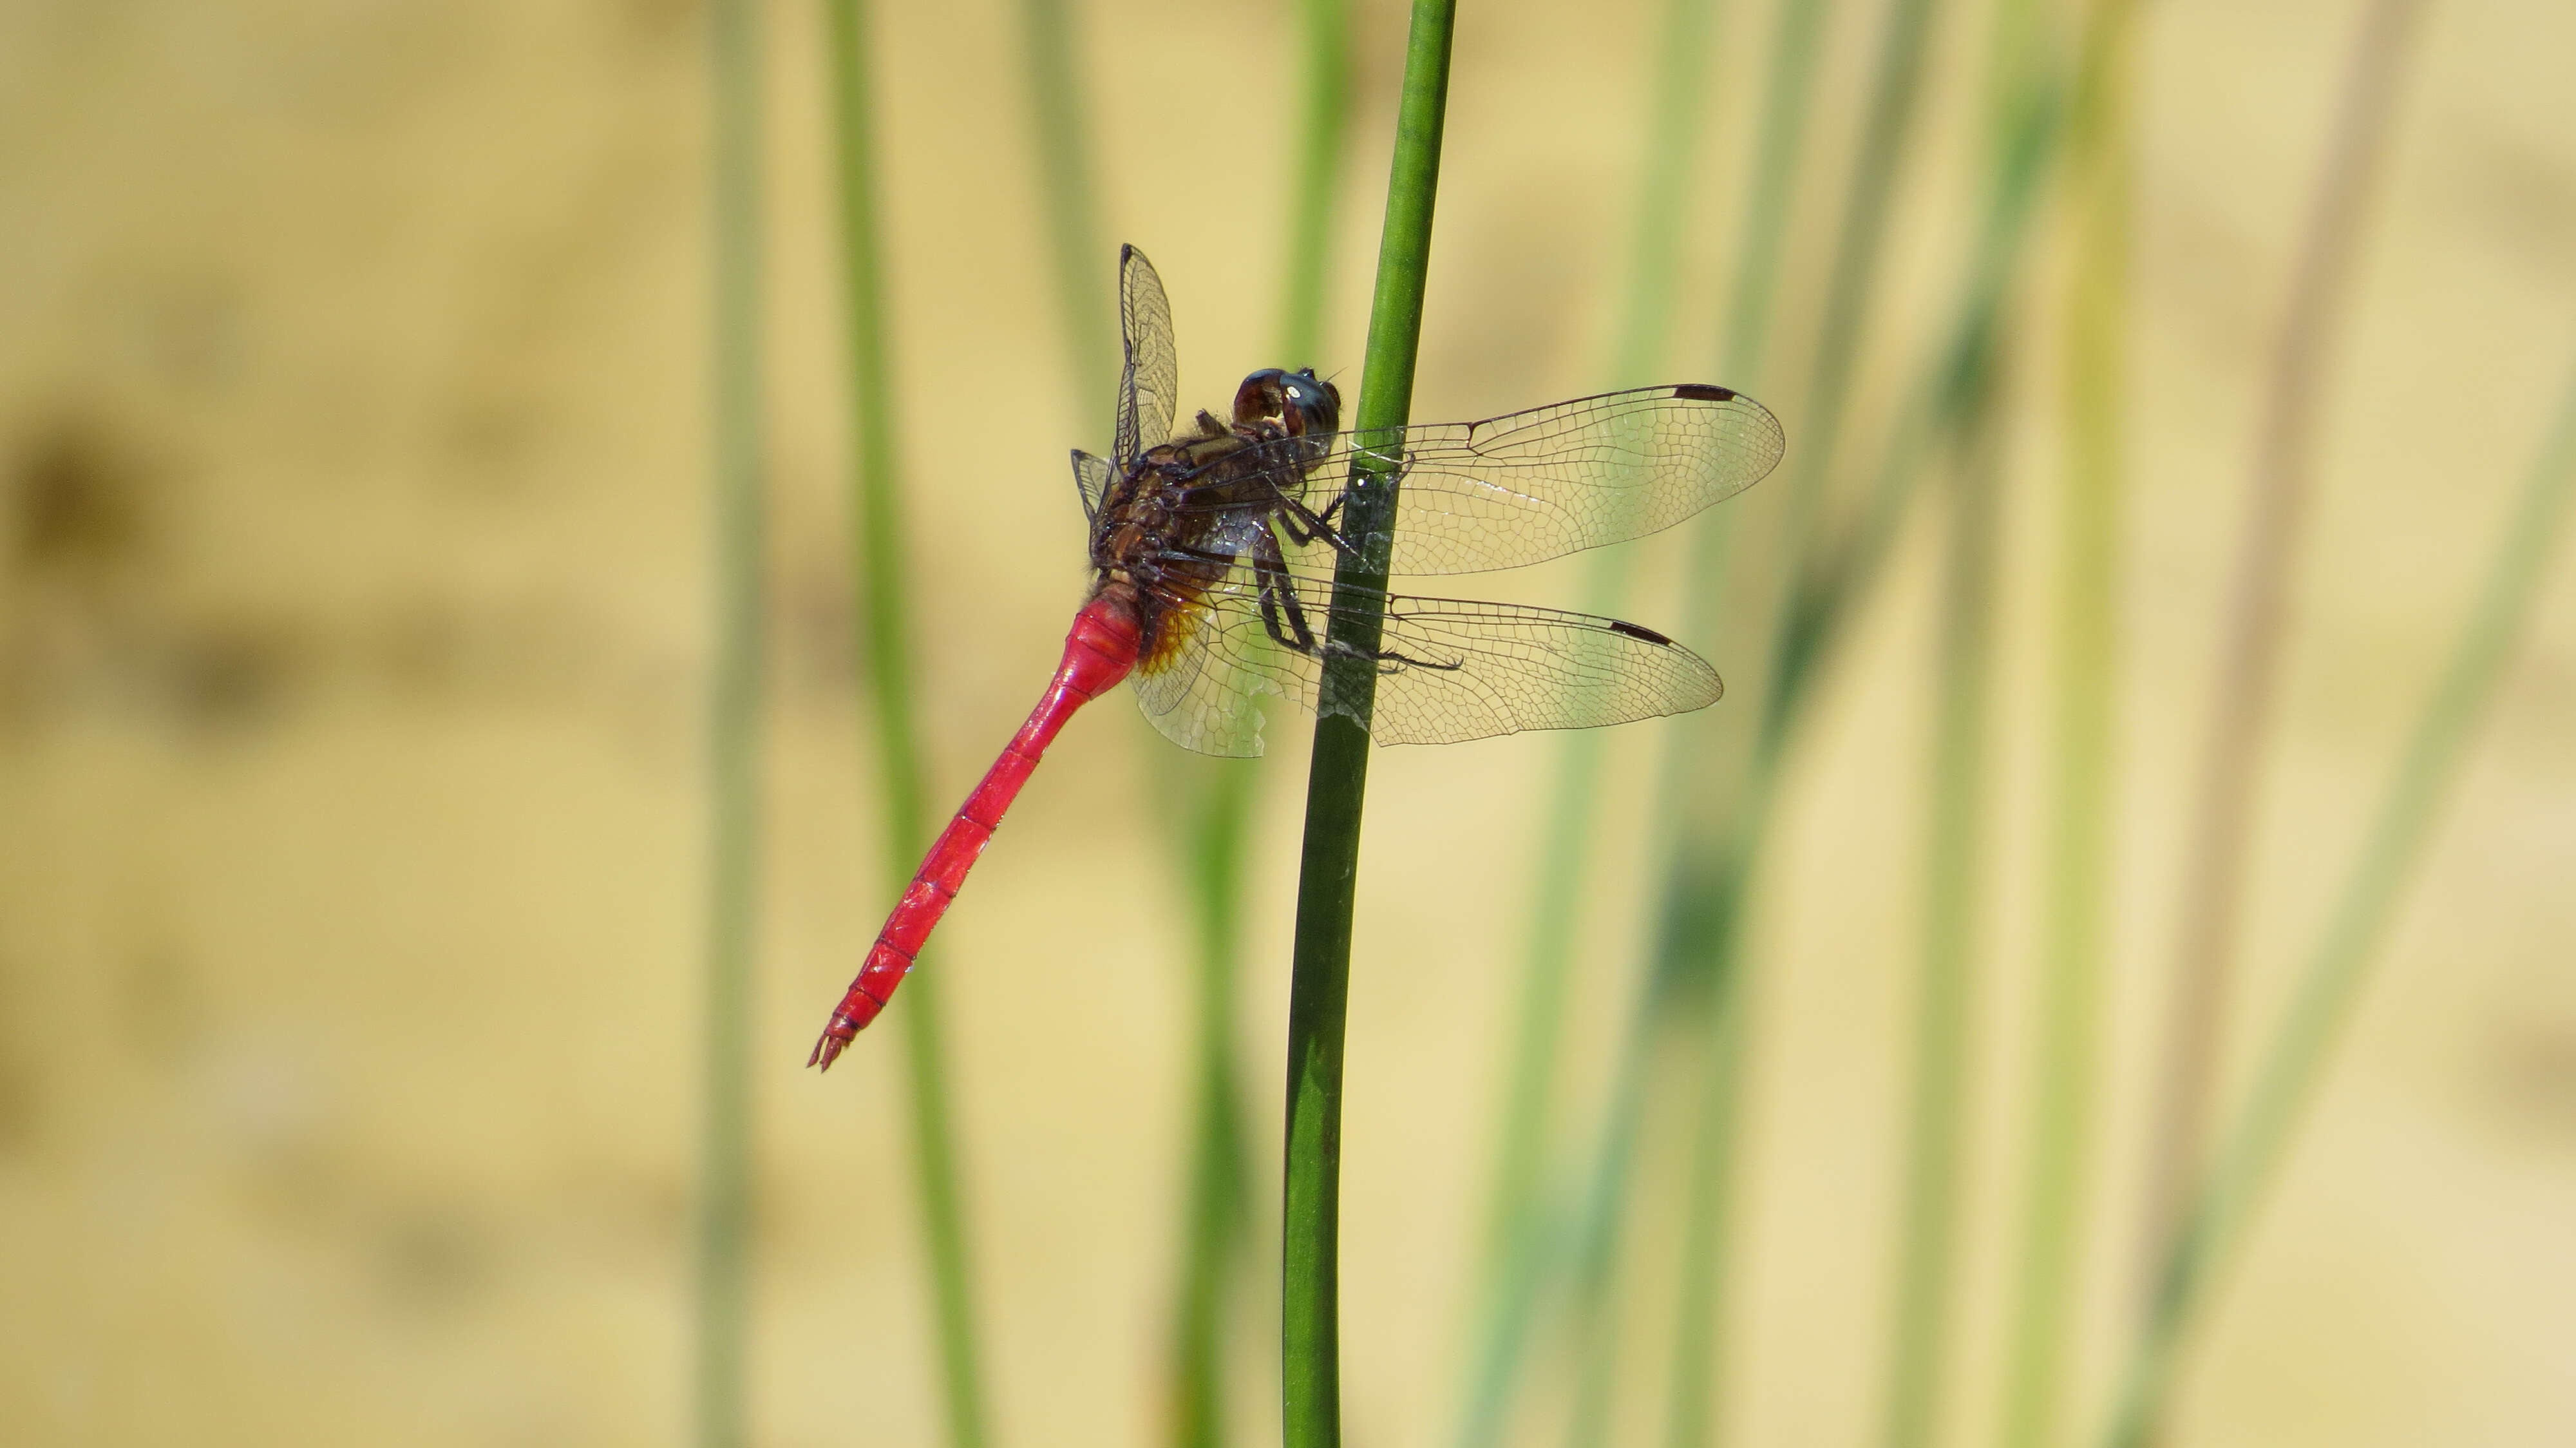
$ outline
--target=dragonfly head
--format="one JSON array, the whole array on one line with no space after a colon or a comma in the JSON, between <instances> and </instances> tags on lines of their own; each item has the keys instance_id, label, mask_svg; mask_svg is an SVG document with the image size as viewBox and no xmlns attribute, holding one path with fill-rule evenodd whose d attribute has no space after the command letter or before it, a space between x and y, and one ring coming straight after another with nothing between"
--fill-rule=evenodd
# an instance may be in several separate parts
<instances>
[{"instance_id":1,"label":"dragonfly head","mask_svg":"<svg viewBox=\"0 0 2576 1448\"><path fill-rule=\"evenodd\" d=\"M1240 428L1274 420L1288 435L1297 436L1338 431L1340 395L1332 383L1318 378L1311 368L1292 372L1273 368L1252 373L1241 384L1234 405L1235 423Z\"/></svg>"}]
</instances>

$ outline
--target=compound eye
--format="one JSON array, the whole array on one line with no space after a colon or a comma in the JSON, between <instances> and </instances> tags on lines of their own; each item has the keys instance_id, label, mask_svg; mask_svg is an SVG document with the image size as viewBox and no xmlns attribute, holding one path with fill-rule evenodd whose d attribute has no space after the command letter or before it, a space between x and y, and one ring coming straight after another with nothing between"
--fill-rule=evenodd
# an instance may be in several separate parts
<instances>
[{"instance_id":1,"label":"compound eye","mask_svg":"<svg viewBox=\"0 0 2576 1448\"><path fill-rule=\"evenodd\" d=\"M1285 375L1275 369L1265 369L1248 375L1239 388L1233 407L1235 423L1239 426L1250 426L1281 412L1287 393L1282 384Z\"/></svg>"}]
</instances>

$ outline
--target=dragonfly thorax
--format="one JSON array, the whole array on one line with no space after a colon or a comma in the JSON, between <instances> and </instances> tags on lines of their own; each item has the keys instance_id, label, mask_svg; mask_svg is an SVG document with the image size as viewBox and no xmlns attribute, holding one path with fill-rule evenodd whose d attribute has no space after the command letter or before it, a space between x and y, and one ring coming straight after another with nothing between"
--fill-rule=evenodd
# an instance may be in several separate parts
<instances>
[{"instance_id":1,"label":"dragonfly thorax","mask_svg":"<svg viewBox=\"0 0 2576 1448\"><path fill-rule=\"evenodd\" d=\"M1283 390L1273 387L1266 416L1249 380L1231 425L1202 410L1189 434L1144 450L1110 489L1095 519L1091 553L1099 591L1130 584L1137 592L1148 657L1153 656L1167 614L1194 605L1210 588L1218 586L1244 555L1261 550L1271 513L1283 505L1282 483L1302 487L1302 470L1291 467L1283 480L1281 445L1311 418L1319 396L1325 410L1334 406L1329 387L1306 377L1301 386L1310 411L1301 414L1293 401L1279 411Z\"/></svg>"},{"instance_id":2,"label":"dragonfly thorax","mask_svg":"<svg viewBox=\"0 0 2576 1448\"><path fill-rule=\"evenodd\" d=\"M1266 454L1245 455L1292 435L1276 416L1241 419L1231 426L1202 409L1192 433L1148 449L1132 463L1106 496L1094 527L1094 564L1132 573L1149 558L1178 549L1185 552L1206 545L1226 513L1266 505L1276 485L1264 475L1272 459Z\"/></svg>"}]
</instances>

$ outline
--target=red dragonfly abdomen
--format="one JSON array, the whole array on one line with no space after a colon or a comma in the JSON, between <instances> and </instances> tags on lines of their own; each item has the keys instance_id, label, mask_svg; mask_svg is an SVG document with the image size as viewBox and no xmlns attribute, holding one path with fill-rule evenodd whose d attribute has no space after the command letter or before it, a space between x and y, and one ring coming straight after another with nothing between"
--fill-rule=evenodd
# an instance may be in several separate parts
<instances>
[{"instance_id":1,"label":"red dragonfly abdomen","mask_svg":"<svg viewBox=\"0 0 2576 1448\"><path fill-rule=\"evenodd\" d=\"M1077 709L1119 684L1138 663L1143 631L1138 601L1132 586L1112 583L1082 608L1069 632L1061 662L1043 698L935 842L888 919L808 1060L826 1070L852 1039L875 1018L912 967L919 952L1050 743Z\"/></svg>"}]
</instances>

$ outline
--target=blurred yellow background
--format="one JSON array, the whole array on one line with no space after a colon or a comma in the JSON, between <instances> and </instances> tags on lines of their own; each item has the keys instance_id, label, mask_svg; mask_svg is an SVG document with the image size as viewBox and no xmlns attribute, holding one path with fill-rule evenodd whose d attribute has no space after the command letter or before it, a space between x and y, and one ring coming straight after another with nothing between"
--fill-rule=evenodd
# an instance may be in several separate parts
<instances>
[{"instance_id":1,"label":"blurred yellow background","mask_svg":"<svg viewBox=\"0 0 2576 1448\"><path fill-rule=\"evenodd\" d=\"M703 915L702 753L709 640L705 16L686 0L557 3L23 1L0 10L0 1440L29 1444L665 1443L682 1436ZM2392 932L2379 974L2208 1329L2195 1339L2172 1441L2193 1445L2576 1442L2576 567L2561 559ZM2275 1016L2537 446L2576 343L2576 12L2562 3L2433 7L2331 374L2297 625L2263 792L2235 1055ZM774 1445L940 1441L894 1035L873 1031L828 1079L797 1068L887 906L866 730L848 662L846 437L829 149L818 9L769 8L769 744L757 1008L756 1441ZM1083 716L1033 784L941 936L998 1439L1007 1445L1161 1441L1166 1315L1179 1233L1189 975L1186 916L1153 798L1168 751L1120 700ZM2357 6L2174 1L2144 16L2114 979L2078 1417L2088 1426L2105 1390L2136 1270L2130 1247L2187 783L2194 765L2260 382ZM1932 567L1915 535L1824 695L1798 762L1755 940L1759 1030L1737 1288L1730 1306L1731 1441L1850 1445L1874 1432L1914 946ZM1066 383L1008 5L887 7L877 20L895 339L934 778L941 805L961 794L1037 695L1084 580L1065 449L1103 447L1108 401ZM1353 964L1344 1214L1346 1408L1354 1444L1425 1444L1449 1433L1546 737L1379 754ZM1416 417L1481 416L1598 389L1631 192L1653 7L1463 6ZM1309 363L1356 380L1394 92L1402 8L1359 7L1351 139L1325 356L1269 351L1293 69L1286 7L1110 0L1081 14L1111 240L1144 247L1169 285L1187 390L1210 406L1254 366ZM2005 1279L2019 1176L2055 413L2039 385L2019 399L2005 581L1995 878L1978 1030L1976 1133L1948 1421L1957 1442L1991 1433ZM1882 404L1930 331L1977 179L1969 148L1982 60L1981 12L1948 16L1936 53L1862 398ZM1242 1037L1263 1174L1273 1171L1302 725L1272 728ZM1575 1024L1579 1077L1596 1093L1630 977L1653 752L1663 723L1611 741L1615 789ZM1799 445L1797 389L1877 5L1843 6L1832 37L1776 355L1762 387ZM1769 7L1726 11L1691 263L1667 372L1704 377ZM1250 1442L1276 1438L1266 1289L1245 1310L1234 1409ZM1501 586L1568 602L1562 568ZM1737 668L1751 639L1689 640ZM1668 1199L1677 1145L1645 1165ZM1640 550L1667 589L1668 540Z\"/></svg>"}]
</instances>

